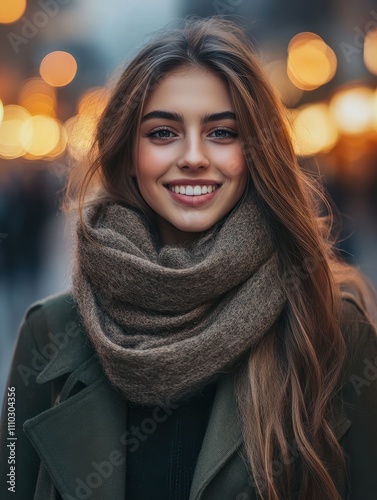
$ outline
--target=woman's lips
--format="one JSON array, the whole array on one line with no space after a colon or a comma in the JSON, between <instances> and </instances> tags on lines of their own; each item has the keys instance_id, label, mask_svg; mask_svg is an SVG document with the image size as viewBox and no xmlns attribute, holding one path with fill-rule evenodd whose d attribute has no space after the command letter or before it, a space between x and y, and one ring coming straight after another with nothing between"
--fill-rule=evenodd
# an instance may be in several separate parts
<instances>
[{"instance_id":1,"label":"woman's lips","mask_svg":"<svg viewBox=\"0 0 377 500\"><path fill-rule=\"evenodd\" d=\"M207 203L213 199L221 188L221 184L218 188L210 193L198 195L194 195L192 196L176 193L172 191L166 186L164 186L167 190L172 198L179 203L188 206L192 206L194 207L203 205Z\"/></svg>"}]
</instances>

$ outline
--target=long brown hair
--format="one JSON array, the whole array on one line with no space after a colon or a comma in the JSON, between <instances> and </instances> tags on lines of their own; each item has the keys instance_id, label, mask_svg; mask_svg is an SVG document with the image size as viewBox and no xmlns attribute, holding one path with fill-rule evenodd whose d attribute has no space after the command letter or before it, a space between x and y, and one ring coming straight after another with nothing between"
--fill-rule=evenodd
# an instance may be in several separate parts
<instances>
[{"instance_id":1,"label":"long brown hair","mask_svg":"<svg viewBox=\"0 0 377 500\"><path fill-rule=\"evenodd\" d=\"M250 179L250 189L254 189L272 233L280 261L280 278L286 293L287 301L283 314L272 330L244 361L242 373L248 375L237 378L236 393L243 429L247 463L252 473L259 496L271 500L291 498L294 488L298 489L298 499L336 499L340 497L329 470L330 457L344 465L342 450L328 421L332 397L336 391L346 352L344 339L339 326L341 287L352 286L366 308L365 297L372 292L361 275L338 258L331 240L331 209L318 183L300 168L293 149L283 108L267 80L253 48L244 32L232 22L218 17L206 19L191 17L184 20L181 26L161 32L130 62L121 76L99 121L88 165L74 168L69 179L64 207L67 211L74 207L81 213L85 204L100 198L116 200L143 211L153 225L153 212L142 198L132 174L135 163L135 147L144 102L155 85L173 69L183 66L202 66L212 71L226 82L234 105ZM299 460L292 461L290 455L293 442L299 452ZM280 474L273 469L277 462L284 465ZM327 207L328 216L320 216L323 204Z\"/></svg>"}]
</instances>

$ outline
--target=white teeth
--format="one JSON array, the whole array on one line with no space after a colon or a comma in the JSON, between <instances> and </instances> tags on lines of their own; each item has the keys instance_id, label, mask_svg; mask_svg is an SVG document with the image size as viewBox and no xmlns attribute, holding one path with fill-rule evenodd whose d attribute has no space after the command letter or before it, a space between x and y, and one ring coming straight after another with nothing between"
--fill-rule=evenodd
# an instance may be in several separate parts
<instances>
[{"instance_id":1,"label":"white teeth","mask_svg":"<svg viewBox=\"0 0 377 500\"><path fill-rule=\"evenodd\" d=\"M213 192L215 190L218 188L218 185L200 186L199 185L195 186L188 185L184 186L176 186L178 185L172 186L168 185L168 189L176 193L188 195L186 196L196 196Z\"/></svg>"}]
</instances>

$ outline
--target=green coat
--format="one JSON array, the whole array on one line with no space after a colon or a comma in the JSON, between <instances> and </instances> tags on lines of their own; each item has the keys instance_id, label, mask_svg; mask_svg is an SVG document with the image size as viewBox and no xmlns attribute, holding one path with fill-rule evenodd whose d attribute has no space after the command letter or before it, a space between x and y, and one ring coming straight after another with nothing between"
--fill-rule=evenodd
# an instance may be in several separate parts
<instances>
[{"instance_id":1,"label":"green coat","mask_svg":"<svg viewBox=\"0 0 377 500\"><path fill-rule=\"evenodd\" d=\"M16 396L16 494L7 491L9 444L6 420L8 407L4 403L1 445L1 473L0 498L26 500L82 500L125 500L125 477L127 436L126 432L127 404L108 383L79 323L76 306L71 296L65 293L49 297L30 306L19 332L8 383L8 387L14 387ZM342 499L363 500L377 500L377 336L362 310L349 295L343 299L342 327L349 353L345 374L346 379L336 404L337 412L332 423L337 437L349 457L349 486L344 486L344 478L333 476L343 493ZM220 378L208 426L197 463L191 489L190 500L249 500L256 499L253 481L242 459L243 442L233 389L232 373L226 373ZM338 403L344 401L343 407Z\"/></svg>"}]
</instances>

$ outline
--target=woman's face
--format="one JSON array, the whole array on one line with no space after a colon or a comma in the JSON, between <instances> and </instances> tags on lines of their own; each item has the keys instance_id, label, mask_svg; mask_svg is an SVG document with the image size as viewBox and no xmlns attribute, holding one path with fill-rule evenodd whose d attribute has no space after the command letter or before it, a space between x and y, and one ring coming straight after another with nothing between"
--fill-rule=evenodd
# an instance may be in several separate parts
<instances>
[{"instance_id":1,"label":"woman's face","mask_svg":"<svg viewBox=\"0 0 377 500\"><path fill-rule=\"evenodd\" d=\"M135 174L140 191L147 204L156 212L159 232L164 244L178 244L195 239L201 232L210 228L230 211L240 199L246 187L247 169L238 134L237 124L231 99L226 86L222 80L214 74L202 68L182 68L170 73L154 88L144 106L138 144Z\"/></svg>"}]
</instances>

